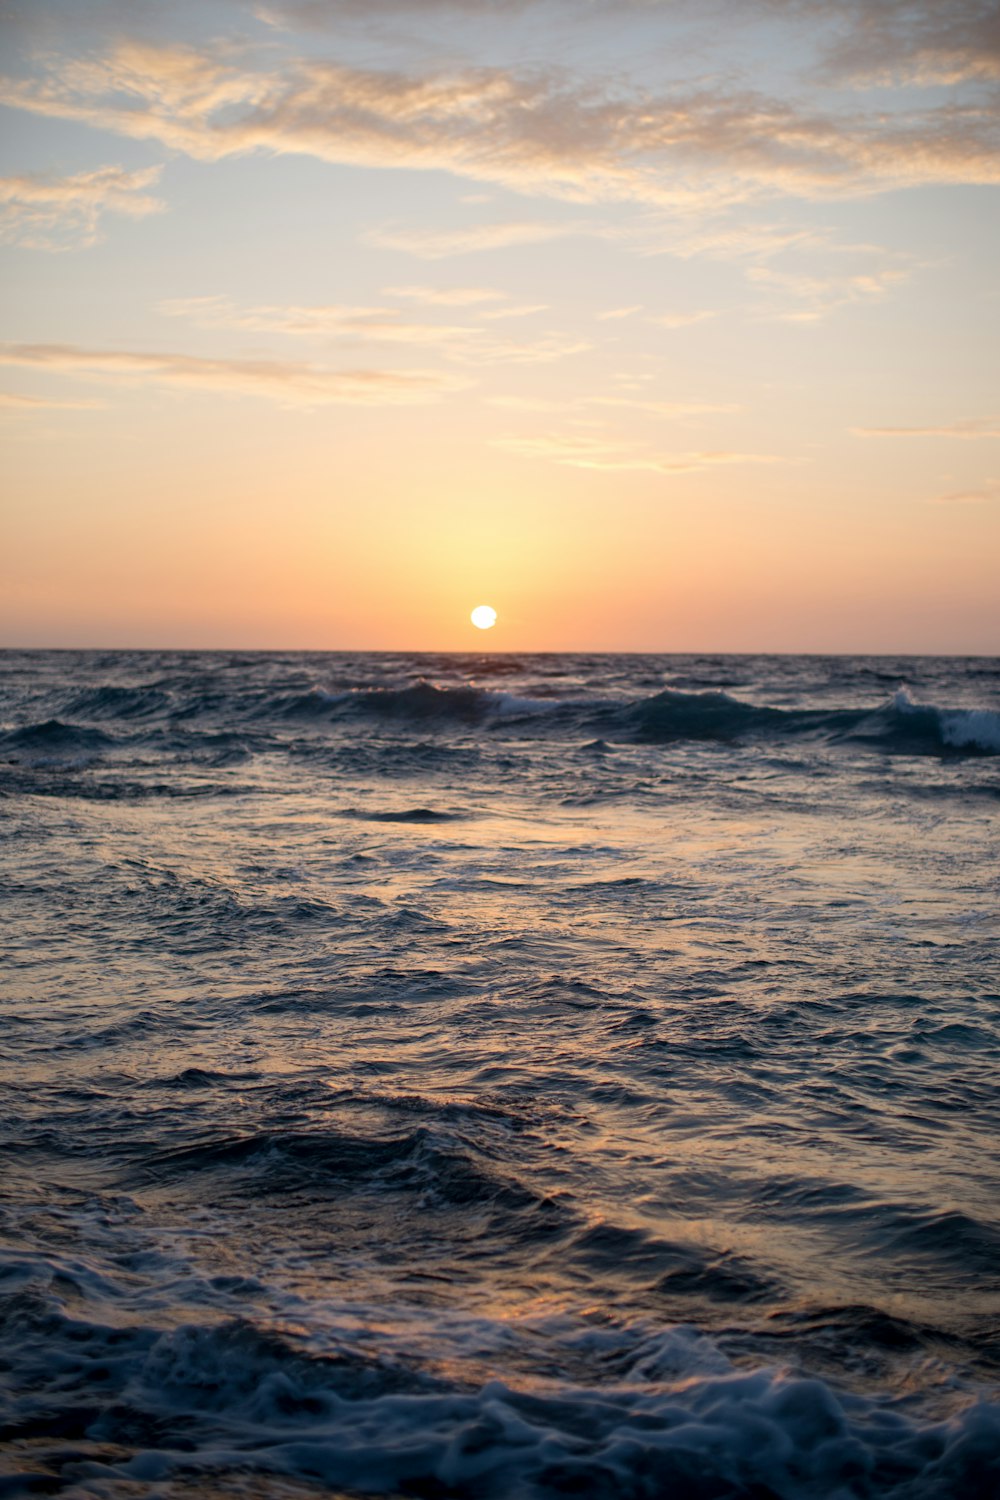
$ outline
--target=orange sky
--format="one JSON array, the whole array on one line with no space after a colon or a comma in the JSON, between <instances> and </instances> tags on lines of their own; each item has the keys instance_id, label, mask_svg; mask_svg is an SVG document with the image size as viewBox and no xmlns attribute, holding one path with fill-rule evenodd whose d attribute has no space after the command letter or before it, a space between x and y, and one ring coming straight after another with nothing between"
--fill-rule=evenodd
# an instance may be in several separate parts
<instances>
[{"instance_id":1,"label":"orange sky","mask_svg":"<svg viewBox=\"0 0 1000 1500\"><path fill-rule=\"evenodd\" d=\"M5 8L0 208L4 327L0 363L3 486L0 643L8 645L989 652L1000 649L1000 394L997 390L997 50L973 3L661 4L573 7L550 0L478 7L451 0L322 5L43 3ZM476 633L467 615L481 601L498 608L497 628Z\"/></svg>"}]
</instances>

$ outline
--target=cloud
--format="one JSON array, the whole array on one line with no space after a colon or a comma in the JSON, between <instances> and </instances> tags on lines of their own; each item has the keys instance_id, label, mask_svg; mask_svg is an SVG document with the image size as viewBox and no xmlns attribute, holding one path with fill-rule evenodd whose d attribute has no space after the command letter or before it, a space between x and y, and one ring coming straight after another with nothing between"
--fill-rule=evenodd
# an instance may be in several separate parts
<instances>
[{"instance_id":1,"label":"cloud","mask_svg":"<svg viewBox=\"0 0 1000 1500\"><path fill-rule=\"evenodd\" d=\"M638 252L645 256L668 255L685 260L706 258L725 261L751 260L764 261L791 252L837 249L828 230L796 227L768 222L743 222L739 224L715 217L692 224L685 221L664 225L655 219L630 231L629 236Z\"/></svg>"},{"instance_id":2,"label":"cloud","mask_svg":"<svg viewBox=\"0 0 1000 1500\"><path fill-rule=\"evenodd\" d=\"M844 305L880 301L892 287L907 279L909 272L901 267L885 267L859 272L817 276L776 270L770 267L757 266L747 270L747 278L755 285L782 295L792 303L774 303L757 310L764 315L776 317L784 321L816 322Z\"/></svg>"},{"instance_id":3,"label":"cloud","mask_svg":"<svg viewBox=\"0 0 1000 1500\"><path fill-rule=\"evenodd\" d=\"M468 14L479 19L486 10L504 20L540 4L548 6L552 0L279 0L274 4L254 6L254 14L265 23L273 26L323 29L352 15L367 20L381 13L395 17L409 13L421 18L426 12L437 10Z\"/></svg>"},{"instance_id":4,"label":"cloud","mask_svg":"<svg viewBox=\"0 0 1000 1500\"><path fill-rule=\"evenodd\" d=\"M881 437L940 437L966 439L1000 438L1000 418L959 419L949 424L917 426L903 426L857 427L850 429L855 435Z\"/></svg>"},{"instance_id":5,"label":"cloud","mask_svg":"<svg viewBox=\"0 0 1000 1500\"><path fill-rule=\"evenodd\" d=\"M516 395L499 395L488 398L488 404L510 410L566 414L579 413L593 407L619 409L663 419L672 420L709 414L731 413L740 409L732 403L673 402L652 400L640 398L591 395L565 400L527 397Z\"/></svg>"},{"instance_id":6,"label":"cloud","mask_svg":"<svg viewBox=\"0 0 1000 1500\"><path fill-rule=\"evenodd\" d=\"M443 171L521 191L587 203L628 200L677 208L732 203L763 194L840 197L929 183L994 183L1000 180L1000 124L988 101L952 101L916 111L829 111L730 86L676 87L661 93L577 79L560 70L475 67L421 74L302 58L280 65L240 66L225 52L128 41L97 58L53 58L41 77L1 80L0 103L161 144L206 162L255 151L305 154L336 164ZM496 240L497 225L471 231L464 244L409 240L410 253L435 255L548 238L566 229L507 226Z\"/></svg>"},{"instance_id":7,"label":"cloud","mask_svg":"<svg viewBox=\"0 0 1000 1500\"><path fill-rule=\"evenodd\" d=\"M59 400L0 391L0 409L26 414L44 410L93 410L103 408L104 402L89 400Z\"/></svg>"},{"instance_id":8,"label":"cloud","mask_svg":"<svg viewBox=\"0 0 1000 1500\"><path fill-rule=\"evenodd\" d=\"M5 345L0 345L0 365L27 368L58 374L130 384L145 384L267 399L285 407L311 408L332 404L357 404L376 405L432 401L465 384L455 377L430 371L334 370L302 362L241 359L213 359L181 354L84 349L74 345Z\"/></svg>"},{"instance_id":9,"label":"cloud","mask_svg":"<svg viewBox=\"0 0 1000 1500\"><path fill-rule=\"evenodd\" d=\"M641 310L641 303L627 306L619 307L598 312L594 315L598 321L611 321L629 318Z\"/></svg>"},{"instance_id":10,"label":"cloud","mask_svg":"<svg viewBox=\"0 0 1000 1500\"><path fill-rule=\"evenodd\" d=\"M453 256L545 242L593 232L591 226L583 225L521 222L500 222L446 231L387 229L370 231L365 237L367 243L376 247L397 250L426 260L445 259Z\"/></svg>"},{"instance_id":11,"label":"cloud","mask_svg":"<svg viewBox=\"0 0 1000 1500\"><path fill-rule=\"evenodd\" d=\"M553 363L569 357L588 352L593 347L588 340L557 333L547 333L533 339L521 340L481 340L464 348L458 357L466 364L518 364L525 365Z\"/></svg>"},{"instance_id":12,"label":"cloud","mask_svg":"<svg viewBox=\"0 0 1000 1500\"><path fill-rule=\"evenodd\" d=\"M520 363L547 363L590 349L590 343L575 336L547 332L531 340L498 339L481 326L426 323L409 320L396 309L381 307L266 305L242 309L226 296L203 296L162 302L157 310L165 315L184 318L199 327L345 340L355 344L386 343L432 346L448 359L467 364Z\"/></svg>"},{"instance_id":13,"label":"cloud","mask_svg":"<svg viewBox=\"0 0 1000 1500\"><path fill-rule=\"evenodd\" d=\"M658 17L668 24L679 18L700 20L718 41L720 26L728 37L737 29L740 40L747 29L782 16L798 25L796 41L804 35L817 46L826 76L857 82L946 82L1000 78L1000 22L994 0L741 0L737 7L727 0L591 0L585 5L547 0L287 0L258 9L255 13L274 27L322 29L355 17L422 15L436 10L481 21L484 15L508 22L523 12L541 8L552 14L569 14L575 27L586 21L620 24L623 12L639 13L647 26Z\"/></svg>"},{"instance_id":14,"label":"cloud","mask_svg":"<svg viewBox=\"0 0 1000 1500\"><path fill-rule=\"evenodd\" d=\"M718 311L704 309L683 313L678 312L656 315L648 319L650 323L669 329L674 329L693 325L717 317Z\"/></svg>"},{"instance_id":15,"label":"cloud","mask_svg":"<svg viewBox=\"0 0 1000 1500\"><path fill-rule=\"evenodd\" d=\"M918 264L902 253L869 243L839 242L828 229L797 230L767 223L732 225L713 222L692 228L682 227L663 236L648 225L633 231L633 244L640 254L669 254L682 259L704 258L752 263L745 274L750 282L770 297L749 311L759 316L797 322L816 322L844 305L878 302L912 275ZM652 316L648 321L671 330L719 316L718 309L704 309ZM812 264L821 266L822 270L809 274L782 269L771 264L786 256L808 254Z\"/></svg>"},{"instance_id":16,"label":"cloud","mask_svg":"<svg viewBox=\"0 0 1000 1500\"><path fill-rule=\"evenodd\" d=\"M474 308L479 319L493 321L520 318L546 311L548 305L539 303L492 305L499 302L503 304L507 294L494 289L480 288L466 288L436 289L423 286L403 286L384 289L385 295L419 302L427 306L463 307Z\"/></svg>"},{"instance_id":17,"label":"cloud","mask_svg":"<svg viewBox=\"0 0 1000 1500\"><path fill-rule=\"evenodd\" d=\"M825 52L827 73L859 83L952 84L965 81L994 81L1000 78L1000 13L994 0L839 0L830 8L847 26Z\"/></svg>"},{"instance_id":18,"label":"cloud","mask_svg":"<svg viewBox=\"0 0 1000 1500\"><path fill-rule=\"evenodd\" d=\"M569 401L562 401L539 397L532 397L516 395L496 395L485 398L488 405L507 410L541 413L566 413L577 409L577 403Z\"/></svg>"},{"instance_id":19,"label":"cloud","mask_svg":"<svg viewBox=\"0 0 1000 1500\"><path fill-rule=\"evenodd\" d=\"M478 316L483 320L494 321L527 317L547 310L548 304L505 304L504 300L508 294L494 289L482 288L462 288L438 289L421 286L405 286L385 288L385 295L417 301L427 306L464 307L475 308ZM498 302L505 305L496 306Z\"/></svg>"},{"instance_id":20,"label":"cloud","mask_svg":"<svg viewBox=\"0 0 1000 1500\"><path fill-rule=\"evenodd\" d=\"M441 289L418 285L385 288L385 295L396 298L418 301L424 304L438 306L472 306L502 300L506 294L494 289L470 287L448 288Z\"/></svg>"},{"instance_id":21,"label":"cloud","mask_svg":"<svg viewBox=\"0 0 1000 1500\"><path fill-rule=\"evenodd\" d=\"M666 454L650 452L638 445L620 442L608 437L574 433L551 433L538 436L508 436L493 440L493 445L527 458L541 458L563 466L611 472L646 472L669 475L697 472L721 465L771 463L783 461L776 456L723 450L687 452Z\"/></svg>"},{"instance_id":22,"label":"cloud","mask_svg":"<svg viewBox=\"0 0 1000 1500\"><path fill-rule=\"evenodd\" d=\"M481 316L487 320L493 321L529 317L548 310L548 304L520 304L484 311Z\"/></svg>"},{"instance_id":23,"label":"cloud","mask_svg":"<svg viewBox=\"0 0 1000 1500\"><path fill-rule=\"evenodd\" d=\"M62 178L47 177L37 173L0 177L0 243L54 251L91 246L98 241L101 218L108 212L137 218L162 211L166 204L144 191L159 181L160 165L130 172L112 165Z\"/></svg>"},{"instance_id":24,"label":"cloud","mask_svg":"<svg viewBox=\"0 0 1000 1500\"><path fill-rule=\"evenodd\" d=\"M976 488L949 492L931 498L928 503L938 505L965 504L980 504L1000 500L1000 482L990 481Z\"/></svg>"},{"instance_id":25,"label":"cloud","mask_svg":"<svg viewBox=\"0 0 1000 1500\"><path fill-rule=\"evenodd\" d=\"M738 405L732 403L672 402L638 399L629 397L594 396L585 398L586 404L613 408L622 408L663 418L674 419L707 414L730 413L739 410Z\"/></svg>"},{"instance_id":26,"label":"cloud","mask_svg":"<svg viewBox=\"0 0 1000 1500\"><path fill-rule=\"evenodd\" d=\"M397 310L385 306L307 305L262 305L243 309L226 296L203 296L160 302L157 310L166 316L179 317L205 329L226 329L297 336L320 336L359 342L382 342L412 344L429 344L449 348L476 336L478 330L473 326L422 323L403 318Z\"/></svg>"}]
</instances>

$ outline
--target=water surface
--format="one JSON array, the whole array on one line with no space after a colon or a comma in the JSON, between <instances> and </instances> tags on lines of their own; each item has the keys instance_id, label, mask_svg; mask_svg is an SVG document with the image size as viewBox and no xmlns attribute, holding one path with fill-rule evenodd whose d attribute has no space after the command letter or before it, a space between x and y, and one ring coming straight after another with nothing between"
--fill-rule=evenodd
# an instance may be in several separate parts
<instances>
[{"instance_id":1,"label":"water surface","mask_svg":"<svg viewBox=\"0 0 1000 1500\"><path fill-rule=\"evenodd\" d=\"M1000 1263L999 662L984 659L128 653L5 653L0 659L0 816L4 820L3 1147L0 1347L6 1367L4 1493L301 1495L315 1490L431 1497L938 1497L993 1495L1000 1486Z\"/></svg>"}]
</instances>

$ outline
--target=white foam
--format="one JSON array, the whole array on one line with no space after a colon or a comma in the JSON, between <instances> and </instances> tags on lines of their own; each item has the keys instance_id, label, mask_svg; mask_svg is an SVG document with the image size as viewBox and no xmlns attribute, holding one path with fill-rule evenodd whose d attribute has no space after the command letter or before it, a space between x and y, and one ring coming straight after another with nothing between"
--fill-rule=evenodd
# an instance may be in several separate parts
<instances>
[{"instance_id":1,"label":"white foam","mask_svg":"<svg viewBox=\"0 0 1000 1500\"><path fill-rule=\"evenodd\" d=\"M859 1495L928 1500L989 1493L1000 1462L1000 1406L979 1399L970 1385L967 1407L941 1421L907 1400L852 1394L792 1369L736 1367L716 1338L695 1327L583 1314L555 1305L526 1316L496 1317L410 1305L310 1299L262 1283L237 1318L229 1292L187 1258L195 1247L186 1232L143 1267L151 1285L135 1272L142 1225L125 1220L108 1227L108 1244L127 1251L128 1272L101 1270L84 1256L7 1255L7 1292L32 1293L22 1304L26 1324L9 1330L17 1420L89 1389L101 1408L87 1429L90 1441L114 1448L113 1464L90 1464L94 1495L111 1476L151 1484L195 1464L206 1478L249 1469L373 1494L450 1492L499 1500L572 1493L629 1496L696 1493L710 1481L720 1495L763 1489L790 1500L858 1500ZM140 1448L119 1424L118 1411L144 1414L161 1439ZM165 1307L152 1290L167 1282ZM189 1319L178 1324L173 1317L185 1303Z\"/></svg>"},{"instance_id":2,"label":"white foam","mask_svg":"<svg viewBox=\"0 0 1000 1500\"><path fill-rule=\"evenodd\" d=\"M355 1395L316 1381L304 1361L280 1370L223 1334L178 1329L152 1349L143 1371L144 1394L174 1409L219 1413L218 1449L198 1453L201 1466L245 1462L249 1455L290 1476L315 1475L328 1484L378 1494L446 1486L463 1495L488 1494L496 1500L569 1492L625 1495L683 1493L685 1481L712 1480L737 1492L763 1485L787 1500L832 1497L973 1494L1000 1449L1000 1408L981 1402L946 1422L920 1425L896 1406L839 1394L824 1381L774 1369L702 1371L702 1356L685 1368L682 1350L705 1342L695 1331L673 1329L660 1336L670 1371L634 1370L629 1378L592 1385L554 1381L526 1390L496 1377L477 1386L394 1389L391 1369L383 1367L384 1392ZM898 1477L876 1491L873 1486L880 1470ZM137 1457L142 1473L150 1472L146 1454Z\"/></svg>"},{"instance_id":3,"label":"white foam","mask_svg":"<svg viewBox=\"0 0 1000 1500\"><path fill-rule=\"evenodd\" d=\"M986 709L943 709L916 701L905 687L901 687L891 696L891 705L898 712L905 715L929 715L936 719L943 743L954 748L973 748L992 753L1000 753L1000 712Z\"/></svg>"},{"instance_id":4,"label":"white foam","mask_svg":"<svg viewBox=\"0 0 1000 1500\"><path fill-rule=\"evenodd\" d=\"M1000 754L1000 713L986 710L954 710L940 714L942 739L948 744L957 748L973 747Z\"/></svg>"}]
</instances>

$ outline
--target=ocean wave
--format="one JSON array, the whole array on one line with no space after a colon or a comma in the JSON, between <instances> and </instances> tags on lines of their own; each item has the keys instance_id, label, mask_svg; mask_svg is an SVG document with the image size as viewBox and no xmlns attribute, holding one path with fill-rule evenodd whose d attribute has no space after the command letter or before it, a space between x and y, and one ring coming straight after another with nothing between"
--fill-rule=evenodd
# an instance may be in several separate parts
<instances>
[{"instance_id":1,"label":"ocean wave","mask_svg":"<svg viewBox=\"0 0 1000 1500\"><path fill-rule=\"evenodd\" d=\"M446 687L422 680L404 687L357 688L345 693L330 693L318 688L278 701L276 708L284 717L367 717L423 723L435 721L474 725L493 719L542 713L552 709L555 701L520 698L501 691L466 685Z\"/></svg>"},{"instance_id":2,"label":"ocean wave","mask_svg":"<svg viewBox=\"0 0 1000 1500\"><path fill-rule=\"evenodd\" d=\"M444 824L462 820L467 814L437 810L427 807L415 807L401 810L372 810L349 808L342 811L341 816L362 821L390 823L428 824Z\"/></svg>"},{"instance_id":3,"label":"ocean wave","mask_svg":"<svg viewBox=\"0 0 1000 1500\"><path fill-rule=\"evenodd\" d=\"M730 1252L665 1241L645 1231L604 1222L589 1226L575 1238L568 1252L604 1284L622 1282L636 1284L661 1300L673 1299L690 1304L690 1299L704 1303L740 1306L773 1297L776 1290L774 1279L763 1274L745 1258Z\"/></svg>"},{"instance_id":4,"label":"ocean wave","mask_svg":"<svg viewBox=\"0 0 1000 1500\"><path fill-rule=\"evenodd\" d=\"M58 719L50 719L43 722L30 724L0 734L0 743L15 749L39 750L44 752L62 750L98 749L114 743L113 738L100 730L66 723Z\"/></svg>"},{"instance_id":5,"label":"ocean wave","mask_svg":"<svg viewBox=\"0 0 1000 1500\"><path fill-rule=\"evenodd\" d=\"M506 1236L517 1236L509 1216L527 1212L535 1221L537 1210L556 1207L514 1179L505 1177L473 1149L453 1139L444 1142L422 1124L401 1135L366 1134L333 1130L265 1130L243 1136L208 1137L170 1150L143 1151L139 1175L154 1182L177 1181L205 1173L216 1173L227 1189L248 1190L256 1196L271 1192L285 1195L294 1190L341 1192L348 1188L403 1195L418 1193L424 1208L488 1209L501 1214Z\"/></svg>"},{"instance_id":6,"label":"ocean wave","mask_svg":"<svg viewBox=\"0 0 1000 1500\"><path fill-rule=\"evenodd\" d=\"M116 1289L83 1265L53 1265L46 1290L37 1264L10 1278L5 1341L15 1378L6 1435L22 1472L69 1483L86 1475L85 1493L113 1494L115 1485L152 1485L196 1472L208 1486L229 1479L312 1482L358 1494L520 1500L581 1493L599 1500L644 1500L668 1493L689 1500L735 1500L755 1494L800 1500L836 1495L845 1500L940 1500L993 1495L1000 1480L1000 1406L973 1399L944 1419L922 1418L911 1402L846 1393L822 1378L767 1366L737 1367L714 1340L690 1325L625 1324L561 1314L515 1322L445 1316L436 1334L451 1351L445 1360L429 1355L418 1310L331 1306L329 1331L303 1338L291 1307L288 1323L227 1316L177 1324L125 1323ZM519 1356L528 1348L545 1348L550 1375L523 1383L515 1374ZM228 1289L214 1285L210 1300L224 1303ZM116 1299L116 1316L99 1316Z\"/></svg>"},{"instance_id":7,"label":"ocean wave","mask_svg":"<svg viewBox=\"0 0 1000 1500\"><path fill-rule=\"evenodd\" d=\"M678 674L670 685L643 697L615 697L587 690L583 679L564 679L559 692L537 671L520 694L491 683L523 672L520 662L490 667L470 661L469 670L485 681L372 680L327 686L317 681L256 686L249 691L193 675L164 685L120 686L106 683L76 694L58 710L64 717L8 731L0 743L25 750L48 746L62 754L71 741L87 749L112 743L96 725L115 722L148 730L158 724L180 753L212 754L235 761L249 750L240 731L269 732L276 726L309 726L311 739L325 726L377 725L392 733L414 729L438 743L452 732L503 738L581 738L593 743L741 742L807 740L864 744L888 753L960 756L1000 754L1000 713L995 709L919 702L905 686L873 705L781 706L733 695L747 684L738 676L707 673ZM215 733L216 741L183 728L200 720ZM889 681L888 672L868 674L874 687ZM230 745L219 736L234 736Z\"/></svg>"},{"instance_id":8,"label":"ocean wave","mask_svg":"<svg viewBox=\"0 0 1000 1500\"><path fill-rule=\"evenodd\" d=\"M1000 711L940 708L915 702L905 689L899 689L885 704L873 709L791 709L749 704L720 691L689 693L668 689L626 711L641 738L654 740L695 739L730 741L751 737L762 739L813 737L831 741L852 740L864 742L887 752L940 754L950 752L973 754L1000 754Z\"/></svg>"},{"instance_id":9,"label":"ocean wave","mask_svg":"<svg viewBox=\"0 0 1000 1500\"><path fill-rule=\"evenodd\" d=\"M915 739L940 749L986 754L1000 754L1000 712L983 709L941 708L916 702L906 688L900 688L893 696L887 711L893 731L903 739Z\"/></svg>"},{"instance_id":10,"label":"ocean wave","mask_svg":"<svg viewBox=\"0 0 1000 1500\"><path fill-rule=\"evenodd\" d=\"M990 1223L953 1209L937 1211L913 1207L896 1209L885 1216L886 1222L879 1229L880 1250L895 1258L955 1266L965 1273L979 1278L982 1289L1000 1293L1000 1230Z\"/></svg>"},{"instance_id":11,"label":"ocean wave","mask_svg":"<svg viewBox=\"0 0 1000 1500\"><path fill-rule=\"evenodd\" d=\"M918 754L1000 754L1000 713L984 709L940 708L915 702L903 688L882 705L871 708L802 709L748 703L721 690L691 691L669 688L635 701L599 697L545 698L518 696L498 690L472 686L439 686L426 681L399 688L368 688L330 694L319 689L259 706L259 712L335 722L373 719L440 729L451 727L511 732L531 737L587 735L591 742L669 743L675 741L739 742L748 739L819 738L830 742L852 740L890 752Z\"/></svg>"},{"instance_id":12,"label":"ocean wave","mask_svg":"<svg viewBox=\"0 0 1000 1500\"><path fill-rule=\"evenodd\" d=\"M779 709L748 704L722 691L687 692L673 689L666 689L626 710L627 718L639 738L657 741L681 739L732 740L751 734L795 728L800 720L811 717L800 713L792 715Z\"/></svg>"},{"instance_id":13,"label":"ocean wave","mask_svg":"<svg viewBox=\"0 0 1000 1500\"><path fill-rule=\"evenodd\" d=\"M28 724L0 734L0 754L10 761L42 770L48 766L57 766L63 769L84 769L100 758L101 754L116 743L111 736L98 729L72 724L54 718L41 722Z\"/></svg>"},{"instance_id":14,"label":"ocean wave","mask_svg":"<svg viewBox=\"0 0 1000 1500\"><path fill-rule=\"evenodd\" d=\"M961 749L975 749L988 754L1000 754L1000 713L983 710L950 710L940 713L942 739L948 746Z\"/></svg>"},{"instance_id":15,"label":"ocean wave","mask_svg":"<svg viewBox=\"0 0 1000 1500\"><path fill-rule=\"evenodd\" d=\"M159 687L152 686L132 687L106 684L88 690L73 698L66 706L66 712L76 717L96 719L112 718L123 719L143 719L166 714L172 705L171 695Z\"/></svg>"}]
</instances>

